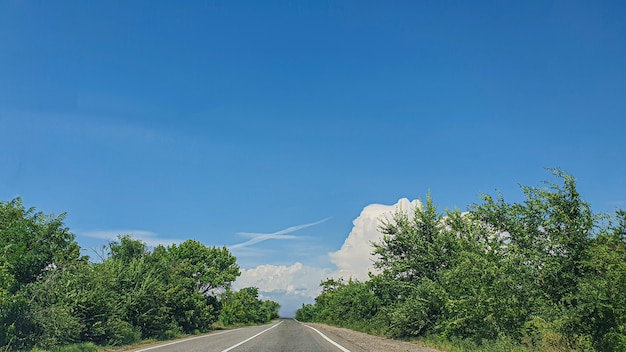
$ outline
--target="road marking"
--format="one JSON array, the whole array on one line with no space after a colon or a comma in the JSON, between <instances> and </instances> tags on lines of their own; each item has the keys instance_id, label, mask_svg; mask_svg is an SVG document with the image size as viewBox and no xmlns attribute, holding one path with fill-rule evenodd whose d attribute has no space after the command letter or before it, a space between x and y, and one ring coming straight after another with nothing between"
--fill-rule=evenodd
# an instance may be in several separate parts
<instances>
[{"instance_id":1,"label":"road marking","mask_svg":"<svg viewBox=\"0 0 626 352\"><path fill-rule=\"evenodd\" d=\"M318 330L311 326L301 323L303 325L315 331L320 335L326 340L342 351L345 352L350 352L350 350L349 350L332 340L324 334Z\"/></svg>"},{"instance_id":2,"label":"road marking","mask_svg":"<svg viewBox=\"0 0 626 352\"><path fill-rule=\"evenodd\" d=\"M220 352L226 352L230 351L235 348L247 342L264 333L274 328L282 323L284 321L280 321L280 322L274 325L269 328L262 331L253 336L226 349Z\"/></svg>"},{"instance_id":3,"label":"road marking","mask_svg":"<svg viewBox=\"0 0 626 352\"><path fill-rule=\"evenodd\" d=\"M214 336L239 330L242 328L236 328L238 329L234 329L215 333L208 334L200 336L183 339L172 342L159 345L133 351L134 352L142 352L167 346L173 345L179 343L197 339L207 337Z\"/></svg>"}]
</instances>

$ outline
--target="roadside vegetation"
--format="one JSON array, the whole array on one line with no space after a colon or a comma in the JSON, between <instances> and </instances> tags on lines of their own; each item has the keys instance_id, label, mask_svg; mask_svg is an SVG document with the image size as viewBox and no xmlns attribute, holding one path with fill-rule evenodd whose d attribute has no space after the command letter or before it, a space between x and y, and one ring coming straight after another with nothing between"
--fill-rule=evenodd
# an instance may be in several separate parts
<instances>
[{"instance_id":1,"label":"roadside vegetation","mask_svg":"<svg viewBox=\"0 0 626 352\"><path fill-rule=\"evenodd\" d=\"M449 351L626 351L626 211L617 210L615 214L595 214L579 194L573 177L559 170L552 170L559 183L547 183L538 187L522 187L525 197L522 203L508 203L500 193L495 196L483 195L478 203L470 205L467 213L456 210L438 211L429 194L423 206L410 213L400 210L379 224L383 238L372 246L377 272L366 281L328 279L321 283L322 291L313 304L303 306L296 313L297 320L330 324L394 338L417 339L429 346Z\"/></svg>"},{"instance_id":2,"label":"roadside vegetation","mask_svg":"<svg viewBox=\"0 0 626 352\"><path fill-rule=\"evenodd\" d=\"M178 245L160 246L150 249L142 242L123 235L107 245L97 263L83 256L74 236L64 224L64 215L47 215L32 208L25 208L20 198L0 203L0 351L23 350L92 351L103 346L116 346L134 343L147 339L159 340L206 332L217 327L263 323L278 317L279 303L259 300L257 288L247 288L237 292L230 291L231 283L241 274L236 259L226 248L208 247L195 240L188 240Z\"/></svg>"}]
</instances>

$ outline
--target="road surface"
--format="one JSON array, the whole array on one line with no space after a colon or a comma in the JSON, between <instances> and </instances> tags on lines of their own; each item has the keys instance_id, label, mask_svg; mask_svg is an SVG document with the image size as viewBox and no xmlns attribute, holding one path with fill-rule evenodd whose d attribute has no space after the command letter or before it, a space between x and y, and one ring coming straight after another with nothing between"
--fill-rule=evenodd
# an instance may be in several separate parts
<instances>
[{"instance_id":1,"label":"road surface","mask_svg":"<svg viewBox=\"0 0 626 352\"><path fill-rule=\"evenodd\" d=\"M278 352L282 351L289 352L363 352L364 350L353 344L336 336L291 319L282 319L271 324L223 331L219 331L204 335L160 344L153 346L136 349L133 352L173 352L177 351L196 352Z\"/></svg>"}]
</instances>

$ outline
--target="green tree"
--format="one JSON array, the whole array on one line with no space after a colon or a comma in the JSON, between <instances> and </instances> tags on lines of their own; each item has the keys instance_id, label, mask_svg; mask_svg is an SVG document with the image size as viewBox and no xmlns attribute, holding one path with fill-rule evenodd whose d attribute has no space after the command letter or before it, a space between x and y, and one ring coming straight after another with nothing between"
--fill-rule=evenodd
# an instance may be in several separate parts
<instances>
[{"instance_id":1,"label":"green tree","mask_svg":"<svg viewBox=\"0 0 626 352\"><path fill-rule=\"evenodd\" d=\"M79 247L75 241L74 236L64 225L65 214L57 215L51 214L47 215L32 208L26 209L20 197L8 202L0 202L0 274L2 281L0 288L0 343L6 345L10 343L17 347L32 345L40 334L30 304L31 298L28 294L28 286L56 271L63 269L79 259Z\"/></svg>"},{"instance_id":2,"label":"green tree","mask_svg":"<svg viewBox=\"0 0 626 352\"><path fill-rule=\"evenodd\" d=\"M503 335L521 338L520 329L528 319L533 293L528 291L528 286L523 285L516 279L524 267L517 257L508 255L509 247L504 236L496 231L489 225L475 219L471 213L463 213L456 211L448 212L444 220L445 230L456 238L457 256L443 273L441 283L445 290L445 302L436 330L444 336L470 338L478 342L484 339L495 339Z\"/></svg>"},{"instance_id":3,"label":"green tree","mask_svg":"<svg viewBox=\"0 0 626 352\"><path fill-rule=\"evenodd\" d=\"M429 194L423 207L417 207L412 214L402 211L397 211L390 220L382 221L380 228L383 235L382 241L373 244L375 254L379 258L373 265L382 271L378 276L374 290L379 294L385 307L382 311L386 314L389 327L389 334L396 337L421 335L434 329L443 307L445 292L441 287L442 274L453 265L458 251L457 238L453 232L447 230L443 218L432 201L432 197Z\"/></svg>"},{"instance_id":4,"label":"green tree","mask_svg":"<svg viewBox=\"0 0 626 352\"><path fill-rule=\"evenodd\" d=\"M193 277L196 281L199 290L205 295L209 294L213 291L219 291L229 288L234 280L240 275L239 267L236 262L236 257L234 257L226 247L208 247L195 240L187 240L178 246L172 245L168 250L173 260L177 261L178 265L177 269L178 273L187 277Z\"/></svg>"},{"instance_id":5,"label":"green tree","mask_svg":"<svg viewBox=\"0 0 626 352\"><path fill-rule=\"evenodd\" d=\"M149 254L145 243L141 241L133 239L131 235L126 234L122 235L119 235L117 241L111 241L108 246L109 252L109 257L114 260L119 260L125 263L129 263L133 260L142 258Z\"/></svg>"},{"instance_id":6,"label":"green tree","mask_svg":"<svg viewBox=\"0 0 626 352\"><path fill-rule=\"evenodd\" d=\"M297 310L295 315L295 319L299 321L306 322L312 322L316 320L316 312L317 308L316 305L312 304L302 304L302 307Z\"/></svg>"},{"instance_id":7,"label":"green tree","mask_svg":"<svg viewBox=\"0 0 626 352\"><path fill-rule=\"evenodd\" d=\"M374 266L381 271L363 284L330 279L322 283L322 291L314 305L304 305L297 313L300 318L368 330L375 326L384 326L384 333L395 338L435 334L452 339L471 339L476 347L495 339L507 346L513 341L537 350L591 350L626 351L626 304L624 292L626 278L626 212L619 210L612 225L603 220L605 216L594 213L578 192L574 178L556 168L553 173L560 183L546 183L540 187L522 187L526 199L519 203L508 203L500 193L495 197L483 195L480 203L470 205L469 212L446 211L444 215L438 213L429 195L424 206L411 214L399 211L381 223L382 241L373 244L373 253L379 257ZM369 310L364 298L371 294L376 298L374 308Z\"/></svg>"},{"instance_id":8,"label":"green tree","mask_svg":"<svg viewBox=\"0 0 626 352\"><path fill-rule=\"evenodd\" d=\"M217 321L219 313L219 303L216 296L229 289L232 283L240 273L236 260L226 247L208 247L195 240L187 240L178 246L174 245L168 247L167 251L172 273L167 291L167 303L170 308L175 319L184 332L204 331L210 328L211 323Z\"/></svg>"},{"instance_id":9,"label":"green tree","mask_svg":"<svg viewBox=\"0 0 626 352\"><path fill-rule=\"evenodd\" d=\"M397 211L390 220L383 220L380 227L383 237L381 241L373 244L374 248L374 253L378 258L374 265L377 269L381 269L390 279L401 283L411 283L420 278L427 278L433 281L438 281L442 269L448 267L454 251L450 238L444 237L441 228L442 224L441 217L429 194L425 206L416 208L413 214L402 211Z\"/></svg>"},{"instance_id":10,"label":"green tree","mask_svg":"<svg viewBox=\"0 0 626 352\"><path fill-rule=\"evenodd\" d=\"M254 287L247 287L235 292L228 290L222 297L222 310L220 316L220 320L226 325L265 323L270 321L278 316L278 311L280 307L278 303L271 301L263 301L258 298L258 288Z\"/></svg>"},{"instance_id":11,"label":"green tree","mask_svg":"<svg viewBox=\"0 0 626 352\"><path fill-rule=\"evenodd\" d=\"M8 266L3 257L0 255L0 346L9 345L15 338L14 324L16 308L15 296L10 292L14 284L15 286L15 279L10 273Z\"/></svg>"},{"instance_id":12,"label":"green tree","mask_svg":"<svg viewBox=\"0 0 626 352\"><path fill-rule=\"evenodd\" d=\"M563 186L553 183L547 183L547 187L522 187L526 197L524 203L507 204L501 195L496 201L490 196L484 195L482 204L474 205L470 208L471 214L478 220L487 224L507 239L508 255L519 257L519 262L528 268L527 276L523 277L523 285L532 285L539 295L543 295L547 300L548 305L560 304L562 300L575 293L578 282L582 275L580 264L585 258L591 239L596 233L596 224L598 217L592 213L589 204L580 197L576 187L575 178L556 168L552 173L563 181Z\"/></svg>"},{"instance_id":13,"label":"green tree","mask_svg":"<svg viewBox=\"0 0 626 352\"><path fill-rule=\"evenodd\" d=\"M47 215L41 212L36 212L34 208L26 209L23 205L20 197L8 202L0 202L0 241L3 245L2 256L6 268L14 279L14 284L11 288L11 292L16 292L22 286L35 281L48 269L54 266L61 266L77 260L79 256L79 247L75 240L74 236L64 224L65 213L57 216L53 214Z\"/></svg>"},{"instance_id":14,"label":"green tree","mask_svg":"<svg viewBox=\"0 0 626 352\"><path fill-rule=\"evenodd\" d=\"M261 304L260 310L258 316L258 321L262 323L271 321L271 320L279 318L279 314L278 313L280 308L280 304L274 301L270 300L264 300Z\"/></svg>"},{"instance_id":15,"label":"green tree","mask_svg":"<svg viewBox=\"0 0 626 352\"><path fill-rule=\"evenodd\" d=\"M626 285L626 238L625 233L626 225L625 218L626 212L621 210L616 213L620 223L610 232L598 236L594 239L587 258L582 264L582 269L585 273L584 277L578 282L578 293L576 297L576 315L570 315L567 326L572 334L589 334L598 350L609 351L626 351L626 297L625 293Z\"/></svg>"},{"instance_id":16,"label":"green tree","mask_svg":"<svg viewBox=\"0 0 626 352\"><path fill-rule=\"evenodd\" d=\"M71 232L64 226L64 215L48 215L24 208L20 198L7 202L0 202L0 347L7 349L49 348L75 342L91 342L101 345L120 345L134 342L141 338L168 338L183 333L206 332L218 318L224 304L231 309L230 314L245 323L266 322L278 316L278 302L258 300L258 289L250 288L229 296L230 286L240 273L235 257L226 248L208 247L197 241L190 240L168 247L158 246L151 251L143 242L133 239L131 235L120 235L117 240L110 242L107 251L109 255L100 262L94 263L79 255L80 251ZM227 293L221 301L220 294Z\"/></svg>"},{"instance_id":17,"label":"green tree","mask_svg":"<svg viewBox=\"0 0 626 352\"><path fill-rule=\"evenodd\" d=\"M503 240L501 266L506 270L498 277L498 282L506 282L509 289L502 291L503 295L493 296L497 299L505 298L516 307L517 315L509 313L505 318L508 323L498 325L509 336L532 343L573 348L583 348L587 343L584 331L568 328L580 302L581 282L585 276L585 263L589 260L594 237L600 232L598 222L600 216L592 212L588 203L583 200L577 190L575 179L570 175L558 169L551 169L553 175L561 180L562 184L547 182L541 187L522 187L525 197L524 203L508 204L500 194L495 201L491 196L483 195L481 204L474 204L469 208L472 218L484 224L497 233ZM502 319L506 314L501 312L493 316Z\"/></svg>"}]
</instances>

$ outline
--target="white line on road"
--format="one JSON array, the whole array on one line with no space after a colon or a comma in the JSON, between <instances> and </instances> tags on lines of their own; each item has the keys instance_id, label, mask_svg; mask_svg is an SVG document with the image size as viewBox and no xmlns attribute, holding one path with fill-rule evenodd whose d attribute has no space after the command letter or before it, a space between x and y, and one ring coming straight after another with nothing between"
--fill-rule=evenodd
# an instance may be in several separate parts
<instances>
[{"instance_id":1,"label":"white line on road","mask_svg":"<svg viewBox=\"0 0 626 352\"><path fill-rule=\"evenodd\" d=\"M350 350L349 350L332 340L328 337L318 330L308 325L304 324L303 325L315 331L319 334L326 340L342 351L345 352L350 352Z\"/></svg>"},{"instance_id":2,"label":"white line on road","mask_svg":"<svg viewBox=\"0 0 626 352\"><path fill-rule=\"evenodd\" d=\"M234 329L220 332L203 335L179 340L172 342L159 345L133 351L134 352L142 352L150 350L167 346L179 343L197 339L207 337L214 336L239 330L242 328L236 328L238 329Z\"/></svg>"},{"instance_id":3,"label":"white line on road","mask_svg":"<svg viewBox=\"0 0 626 352\"><path fill-rule=\"evenodd\" d=\"M226 352L230 351L235 348L247 342L264 333L274 328L282 323L282 321L280 321L280 322L274 325L269 328L262 331L253 336L226 349L221 352Z\"/></svg>"}]
</instances>

